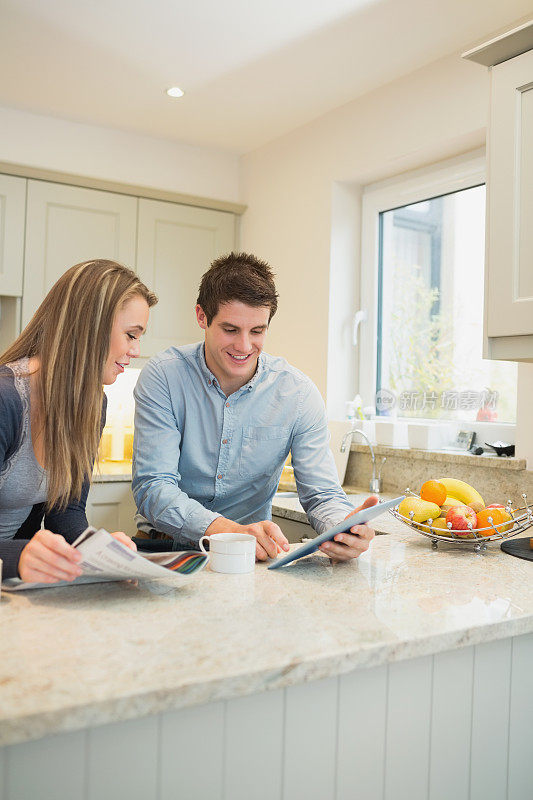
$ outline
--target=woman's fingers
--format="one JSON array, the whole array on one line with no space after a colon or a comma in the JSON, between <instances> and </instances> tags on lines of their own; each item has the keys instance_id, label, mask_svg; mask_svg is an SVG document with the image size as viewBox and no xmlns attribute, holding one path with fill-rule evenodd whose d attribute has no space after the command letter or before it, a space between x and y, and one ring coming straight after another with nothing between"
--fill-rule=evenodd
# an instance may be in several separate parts
<instances>
[{"instance_id":1,"label":"woman's fingers","mask_svg":"<svg viewBox=\"0 0 533 800\"><path fill-rule=\"evenodd\" d=\"M36 569L32 570L32 576L30 582L42 583L49 584L57 583L58 579Z\"/></svg>"},{"instance_id":2,"label":"woman's fingers","mask_svg":"<svg viewBox=\"0 0 533 800\"><path fill-rule=\"evenodd\" d=\"M81 555L77 550L67 543L63 537L46 530L42 530L37 532L23 550L19 560L19 574L22 580L32 582L41 581L43 575L47 576L46 582L56 582L62 580L72 580L83 573L78 564L81 559Z\"/></svg>"},{"instance_id":3,"label":"woman's fingers","mask_svg":"<svg viewBox=\"0 0 533 800\"><path fill-rule=\"evenodd\" d=\"M37 540L31 554L42 566L35 565L37 569L42 569L49 574L60 576L63 579L72 579L80 575L82 571L78 565L78 562L81 558L80 554L65 541L62 537L58 537L61 541L55 540L56 534L51 534L55 539Z\"/></svg>"},{"instance_id":4,"label":"woman's fingers","mask_svg":"<svg viewBox=\"0 0 533 800\"><path fill-rule=\"evenodd\" d=\"M31 552L27 554L23 565L28 569L45 573L56 580L72 580L82 574L81 569L76 565L46 549L35 547ZM22 579L34 581L34 577Z\"/></svg>"},{"instance_id":5,"label":"woman's fingers","mask_svg":"<svg viewBox=\"0 0 533 800\"><path fill-rule=\"evenodd\" d=\"M137 546L128 535L123 532L115 532L110 534L116 539L131 549L137 551Z\"/></svg>"}]
</instances>

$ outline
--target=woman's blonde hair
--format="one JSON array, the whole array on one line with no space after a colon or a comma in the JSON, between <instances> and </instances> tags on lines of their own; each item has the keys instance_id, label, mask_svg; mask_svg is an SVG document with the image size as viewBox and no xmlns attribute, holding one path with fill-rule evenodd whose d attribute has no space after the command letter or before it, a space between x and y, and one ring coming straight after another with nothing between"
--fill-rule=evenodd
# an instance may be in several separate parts
<instances>
[{"instance_id":1,"label":"woman's blonde hair","mask_svg":"<svg viewBox=\"0 0 533 800\"><path fill-rule=\"evenodd\" d=\"M70 501L79 499L84 481L91 479L92 466L97 454L100 437L103 394L103 374L109 351L112 328L116 313L127 301L136 296L144 298L150 308L157 303L157 297L139 279L133 271L114 261L99 259L77 264L66 271L50 290L29 323L17 339L0 357L0 365L28 357L37 357L40 362L38 386L43 416L43 441L48 481L48 507L64 508Z\"/></svg>"}]
</instances>

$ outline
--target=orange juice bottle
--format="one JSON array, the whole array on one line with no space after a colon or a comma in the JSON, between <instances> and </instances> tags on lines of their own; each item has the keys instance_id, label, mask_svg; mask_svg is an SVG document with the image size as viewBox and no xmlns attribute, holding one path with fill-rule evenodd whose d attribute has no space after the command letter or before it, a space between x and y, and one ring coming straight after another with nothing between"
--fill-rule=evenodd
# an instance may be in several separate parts
<instances>
[{"instance_id":1,"label":"orange juice bottle","mask_svg":"<svg viewBox=\"0 0 533 800\"><path fill-rule=\"evenodd\" d=\"M100 442L98 456L98 460L102 462L110 459L111 455L112 434L112 430L110 426L105 426L103 430L102 435Z\"/></svg>"},{"instance_id":2,"label":"orange juice bottle","mask_svg":"<svg viewBox=\"0 0 533 800\"><path fill-rule=\"evenodd\" d=\"M132 424L125 427L124 434L124 460L128 461L132 461L133 442L134 432Z\"/></svg>"}]
</instances>

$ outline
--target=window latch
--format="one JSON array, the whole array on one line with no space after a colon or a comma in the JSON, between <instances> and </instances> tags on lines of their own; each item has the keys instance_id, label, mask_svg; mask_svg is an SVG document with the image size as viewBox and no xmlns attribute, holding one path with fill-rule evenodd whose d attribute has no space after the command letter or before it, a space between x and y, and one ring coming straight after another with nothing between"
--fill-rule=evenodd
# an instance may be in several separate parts
<instances>
[{"instance_id":1,"label":"window latch","mask_svg":"<svg viewBox=\"0 0 533 800\"><path fill-rule=\"evenodd\" d=\"M358 333L359 325L363 322L367 320L368 316L366 310L360 310L355 313L353 323L353 345L357 347L358 341Z\"/></svg>"}]
</instances>

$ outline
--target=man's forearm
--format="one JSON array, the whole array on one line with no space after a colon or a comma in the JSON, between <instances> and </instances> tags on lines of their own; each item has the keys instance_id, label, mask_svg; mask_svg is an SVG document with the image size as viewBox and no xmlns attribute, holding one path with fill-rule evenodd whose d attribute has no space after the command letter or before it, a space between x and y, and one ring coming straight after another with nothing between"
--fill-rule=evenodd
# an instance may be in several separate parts
<instances>
[{"instance_id":1,"label":"man's forearm","mask_svg":"<svg viewBox=\"0 0 533 800\"><path fill-rule=\"evenodd\" d=\"M194 543L206 532L210 525L218 519L218 514L209 510L180 490L177 481L169 481L158 479L143 480L141 476L134 474L134 479L132 484L133 492L139 514L155 529L163 533Z\"/></svg>"}]
</instances>

